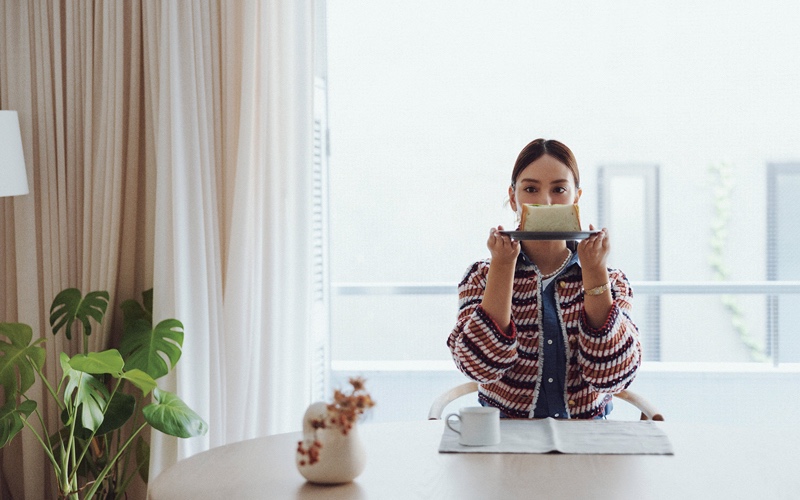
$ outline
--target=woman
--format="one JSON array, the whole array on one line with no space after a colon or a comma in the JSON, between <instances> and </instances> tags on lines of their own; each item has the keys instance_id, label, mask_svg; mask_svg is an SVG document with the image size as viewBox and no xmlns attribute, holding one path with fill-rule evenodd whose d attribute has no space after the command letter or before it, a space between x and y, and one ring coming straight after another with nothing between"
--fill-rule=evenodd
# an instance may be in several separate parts
<instances>
[{"instance_id":1,"label":"woman","mask_svg":"<svg viewBox=\"0 0 800 500\"><path fill-rule=\"evenodd\" d=\"M458 369L478 383L480 404L499 408L503 416L515 418L602 418L610 409L610 395L626 388L634 378L641 361L641 348L637 329L630 316L632 291L624 273L606 266L610 245L606 228L577 243L560 240L511 240L499 227L491 229L487 244L492 258L472 264L459 286L459 314L457 323L447 341ZM538 139L525 146L517 158L508 192L511 208L520 216L523 204L577 204L581 195L579 170L572 152L559 141Z\"/></svg>"}]
</instances>

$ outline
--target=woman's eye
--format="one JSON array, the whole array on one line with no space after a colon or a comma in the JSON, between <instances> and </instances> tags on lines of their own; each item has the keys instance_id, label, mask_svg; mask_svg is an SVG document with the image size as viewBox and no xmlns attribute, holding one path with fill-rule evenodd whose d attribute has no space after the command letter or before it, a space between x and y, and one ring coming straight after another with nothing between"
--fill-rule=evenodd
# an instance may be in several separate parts
<instances>
[{"instance_id":1,"label":"woman's eye","mask_svg":"<svg viewBox=\"0 0 800 500\"><path fill-rule=\"evenodd\" d=\"M566 193L567 191L567 189L565 187L561 186L554 188L554 192L560 194Z\"/></svg>"},{"instance_id":2,"label":"woman's eye","mask_svg":"<svg viewBox=\"0 0 800 500\"><path fill-rule=\"evenodd\" d=\"M524 188L524 190L527 193L534 193L536 192L536 188L535 188L531 186Z\"/></svg>"}]
</instances>

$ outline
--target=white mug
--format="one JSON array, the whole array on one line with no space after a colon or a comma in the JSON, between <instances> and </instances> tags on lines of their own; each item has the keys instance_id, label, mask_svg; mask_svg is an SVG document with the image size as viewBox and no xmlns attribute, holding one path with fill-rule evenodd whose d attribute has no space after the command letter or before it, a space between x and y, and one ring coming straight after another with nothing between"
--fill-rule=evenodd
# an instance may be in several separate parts
<instances>
[{"instance_id":1,"label":"white mug","mask_svg":"<svg viewBox=\"0 0 800 500\"><path fill-rule=\"evenodd\" d=\"M469 446L481 446L498 444L500 441L500 413L498 409L493 407L465 407L460 409L458 413L449 414L445 420L447 427L459 434L459 444ZM457 418L460 422L460 430L451 426L451 418Z\"/></svg>"}]
</instances>

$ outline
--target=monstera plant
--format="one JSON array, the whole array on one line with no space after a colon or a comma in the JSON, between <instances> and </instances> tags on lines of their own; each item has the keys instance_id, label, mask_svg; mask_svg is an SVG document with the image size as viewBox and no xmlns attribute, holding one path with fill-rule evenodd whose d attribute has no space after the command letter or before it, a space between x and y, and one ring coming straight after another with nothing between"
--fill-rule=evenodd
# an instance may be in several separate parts
<instances>
[{"instance_id":1,"label":"monstera plant","mask_svg":"<svg viewBox=\"0 0 800 500\"><path fill-rule=\"evenodd\" d=\"M0 409L0 448L5 447L24 427L35 435L53 467L61 498L120 498L138 473L146 483L149 464L149 448L141 433L148 425L168 435L186 438L206 434L207 423L174 394L159 389L155 381L169 372L179 360L184 336L182 322L170 318L152 326L152 289L144 293L142 303L132 300L122 302L123 323L120 347L99 352L88 352L88 339L94 326L102 323L109 301L109 294L103 291L91 292L84 297L78 289L69 288L56 295L50 310L50 325L54 335L63 332L70 340L77 325L82 335L82 352L71 357L62 352L60 356L60 377L50 381L43 372L46 357L45 338L34 338L32 328L23 323L0 323L0 384L4 389L3 405ZM49 428L39 404L26 395L37 377L61 412L57 428ZM39 425L33 424L33 414Z\"/></svg>"}]
</instances>

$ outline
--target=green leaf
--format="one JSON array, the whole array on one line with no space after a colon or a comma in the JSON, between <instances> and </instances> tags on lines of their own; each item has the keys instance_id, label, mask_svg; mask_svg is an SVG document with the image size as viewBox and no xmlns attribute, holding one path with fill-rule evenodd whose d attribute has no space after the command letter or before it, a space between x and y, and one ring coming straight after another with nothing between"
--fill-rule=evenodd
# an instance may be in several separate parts
<instances>
[{"instance_id":1,"label":"green leaf","mask_svg":"<svg viewBox=\"0 0 800 500\"><path fill-rule=\"evenodd\" d=\"M60 430L57 436L63 442L67 441L70 436L70 429L71 419L69 411L65 408L61 413L61 421L64 425L64 428ZM91 438L93 433L92 431L84 428L80 425L77 425L74 430L74 435L76 439L87 440Z\"/></svg>"},{"instance_id":2,"label":"green leaf","mask_svg":"<svg viewBox=\"0 0 800 500\"><path fill-rule=\"evenodd\" d=\"M5 399L4 404L15 398L17 393L24 394L35 382L36 369L41 370L47 357L45 349L36 345L45 341L41 338L31 342L33 336L31 326L19 323L0 323L0 333L9 339L10 343L0 340L0 385L4 387Z\"/></svg>"},{"instance_id":3,"label":"green leaf","mask_svg":"<svg viewBox=\"0 0 800 500\"><path fill-rule=\"evenodd\" d=\"M120 392L116 392L112 397L105 410L104 420L96 432L96 437L118 429L122 427L134 413L136 405L136 401L133 396Z\"/></svg>"},{"instance_id":4,"label":"green leaf","mask_svg":"<svg viewBox=\"0 0 800 500\"><path fill-rule=\"evenodd\" d=\"M110 374L116 378L120 378L124 365L124 360L117 349L110 349L102 352L90 352L86 355L82 354L77 354L70 359L69 364L73 369L87 373L94 374Z\"/></svg>"},{"instance_id":5,"label":"green leaf","mask_svg":"<svg viewBox=\"0 0 800 500\"><path fill-rule=\"evenodd\" d=\"M143 413L147 422L154 428L168 435L184 438L199 436L207 433L208 425L199 415L192 410L176 395L156 388L153 392L154 403L148 405L143 408Z\"/></svg>"},{"instance_id":6,"label":"green leaf","mask_svg":"<svg viewBox=\"0 0 800 500\"><path fill-rule=\"evenodd\" d=\"M123 334L120 345L120 351L125 360L125 370L141 369L153 378L157 379L167 374L175 365L181 357L181 349L184 336L182 323L175 319L167 319L160 322L154 329L144 320L140 319L131 323ZM169 361L169 367L165 360L164 355Z\"/></svg>"},{"instance_id":7,"label":"green leaf","mask_svg":"<svg viewBox=\"0 0 800 500\"><path fill-rule=\"evenodd\" d=\"M26 419L36 409L36 402L31 400L27 400L17 406L15 400L9 400L0 410L0 448L5 447L22 429L24 425L23 418Z\"/></svg>"},{"instance_id":8,"label":"green leaf","mask_svg":"<svg viewBox=\"0 0 800 500\"><path fill-rule=\"evenodd\" d=\"M81 298L81 292L75 288L70 288L62 291L55 298L50 310L50 324L55 335L61 328L66 327L65 332L67 339L71 339L72 326L76 319L83 324L85 335L91 335L91 328L90 317L98 323L102 322L108 305L109 295L107 291L96 291L88 293L85 298Z\"/></svg>"},{"instance_id":9,"label":"green leaf","mask_svg":"<svg viewBox=\"0 0 800 500\"><path fill-rule=\"evenodd\" d=\"M139 320L144 320L149 326L152 325L152 317L151 313L145 310L142 305L134 300L125 300L120 306L123 312L123 332L126 332L133 324Z\"/></svg>"},{"instance_id":10,"label":"green leaf","mask_svg":"<svg viewBox=\"0 0 800 500\"><path fill-rule=\"evenodd\" d=\"M75 288L70 288L62 291L55 297L50 309L50 324L54 334L66 325L66 335L68 339L71 339L72 322L74 322L81 299L81 294L79 290Z\"/></svg>"},{"instance_id":11,"label":"green leaf","mask_svg":"<svg viewBox=\"0 0 800 500\"><path fill-rule=\"evenodd\" d=\"M145 397L150 391L154 389L157 385L154 379L144 371L137 369L133 369L123 373L122 378L129 381L143 392Z\"/></svg>"},{"instance_id":12,"label":"green leaf","mask_svg":"<svg viewBox=\"0 0 800 500\"><path fill-rule=\"evenodd\" d=\"M101 381L90 374L73 369L69 363L69 359L66 354L61 353L61 363L66 375L69 379L64 392L64 400L68 408L70 415L76 415L80 408L80 418L78 423L88 430L96 431L104 420L103 411L109 398L108 391Z\"/></svg>"},{"instance_id":13,"label":"green leaf","mask_svg":"<svg viewBox=\"0 0 800 500\"><path fill-rule=\"evenodd\" d=\"M59 357L59 361L62 369L62 383L66 379L73 370L69 363L70 359L66 353L62 352Z\"/></svg>"}]
</instances>

